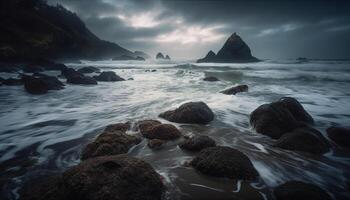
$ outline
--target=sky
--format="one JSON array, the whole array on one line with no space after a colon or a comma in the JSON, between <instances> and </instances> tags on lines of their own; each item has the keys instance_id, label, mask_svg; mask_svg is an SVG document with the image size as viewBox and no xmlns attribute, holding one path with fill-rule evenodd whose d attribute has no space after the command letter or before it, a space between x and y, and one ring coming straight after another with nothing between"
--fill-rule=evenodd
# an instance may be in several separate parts
<instances>
[{"instance_id":1,"label":"sky","mask_svg":"<svg viewBox=\"0 0 350 200\"><path fill-rule=\"evenodd\" d=\"M114 42L132 51L141 50L154 57L158 51L177 59L197 59L205 56L210 49L216 52L220 49L226 40L233 32L237 32L250 47L253 55L261 59L287 59L300 57L317 58L350 58L350 0L219 0L79 0L47 0L51 4L58 3L75 13L82 19L90 30L102 39Z\"/></svg>"}]
</instances>

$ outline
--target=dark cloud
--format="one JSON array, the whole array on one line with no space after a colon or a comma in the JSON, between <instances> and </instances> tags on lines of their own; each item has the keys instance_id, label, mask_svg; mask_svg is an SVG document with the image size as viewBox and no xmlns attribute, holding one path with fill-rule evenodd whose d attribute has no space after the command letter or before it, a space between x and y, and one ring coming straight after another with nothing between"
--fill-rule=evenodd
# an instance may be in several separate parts
<instances>
[{"instance_id":1,"label":"dark cloud","mask_svg":"<svg viewBox=\"0 0 350 200\"><path fill-rule=\"evenodd\" d=\"M186 58L197 58L206 54L210 49L217 51L228 36L233 32L238 32L251 47L254 54L261 58L293 58L301 56L324 58L350 58L350 1L332 0L252 0L248 1L238 0L147 0L143 1L137 0L50 0L49 3L59 3L78 14L91 30L102 39L110 40L132 50L142 50L154 54L159 51L164 51L173 57Z\"/></svg>"}]
</instances>

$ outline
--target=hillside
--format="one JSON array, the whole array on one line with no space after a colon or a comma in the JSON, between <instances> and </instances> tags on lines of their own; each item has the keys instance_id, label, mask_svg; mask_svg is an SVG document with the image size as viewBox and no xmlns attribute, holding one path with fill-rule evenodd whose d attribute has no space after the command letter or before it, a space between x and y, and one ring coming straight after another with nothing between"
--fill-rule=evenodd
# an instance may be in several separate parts
<instances>
[{"instance_id":1,"label":"hillside","mask_svg":"<svg viewBox=\"0 0 350 200\"><path fill-rule=\"evenodd\" d=\"M14 0L10 1L0 0L0 61L13 61L43 58L56 60L61 59L101 59L124 55L133 55L134 53L114 43L106 41L100 39L90 31L76 14L59 5L55 6L47 5L45 1L37 0Z\"/></svg>"}]
</instances>

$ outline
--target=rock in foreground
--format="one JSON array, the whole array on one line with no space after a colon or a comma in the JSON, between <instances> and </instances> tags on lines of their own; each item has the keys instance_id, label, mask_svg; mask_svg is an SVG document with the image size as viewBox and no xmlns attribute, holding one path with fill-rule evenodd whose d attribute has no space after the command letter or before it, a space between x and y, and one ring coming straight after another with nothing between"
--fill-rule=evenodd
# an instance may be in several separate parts
<instances>
[{"instance_id":1,"label":"rock in foreground","mask_svg":"<svg viewBox=\"0 0 350 200\"><path fill-rule=\"evenodd\" d=\"M284 133L289 132L298 127L304 123L313 123L312 117L308 114L300 103L296 99L289 97L282 97L279 101L268 104L261 105L251 113L250 118L250 124L255 128L256 132L270 136L272 138L277 139L281 137Z\"/></svg>"},{"instance_id":2,"label":"rock in foreground","mask_svg":"<svg viewBox=\"0 0 350 200\"><path fill-rule=\"evenodd\" d=\"M94 78L98 81L112 82L119 81L124 81L126 80L118 76L115 72L111 71L105 71L103 72L99 75L98 76L94 76Z\"/></svg>"},{"instance_id":3,"label":"rock in foreground","mask_svg":"<svg viewBox=\"0 0 350 200\"><path fill-rule=\"evenodd\" d=\"M340 147L350 148L350 128L344 127L330 127L326 130L329 138L334 141L337 145L342 146Z\"/></svg>"},{"instance_id":4,"label":"rock in foreground","mask_svg":"<svg viewBox=\"0 0 350 200\"><path fill-rule=\"evenodd\" d=\"M207 136L204 136L200 135L198 136L194 136L188 139L187 139L180 144L179 147L182 149L190 151L199 151L206 148L216 146L216 142L211 138Z\"/></svg>"},{"instance_id":5,"label":"rock in foreground","mask_svg":"<svg viewBox=\"0 0 350 200\"><path fill-rule=\"evenodd\" d=\"M229 147L225 147L219 146L217 147L210 147L203 150L191 161L191 165L196 169L202 173L205 174L219 177L223 177L235 179L252 180L256 179L259 175L258 174L248 157L239 151Z\"/></svg>"},{"instance_id":6,"label":"rock in foreground","mask_svg":"<svg viewBox=\"0 0 350 200\"><path fill-rule=\"evenodd\" d=\"M322 189L317 186L311 184L305 183L298 181L289 181L275 188L273 192L276 199L277 200L300 200L304 199L315 200L330 200L332 199L329 194Z\"/></svg>"},{"instance_id":7,"label":"rock in foreground","mask_svg":"<svg viewBox=\"0 0 350 200\"><path fill-rule=\"evenodd\" d=\"M160 200L164 189L164 186L160 178L160 177L150 165L142 160L125 155L119 155L115 156L109 156L99 157L87 160L65 171L57 181L51 182L51 185L38 190L34 193L30 191L24 194L21 199L32 200L37 199L60 200Z\"/></svg>"},{"instance_id":8,"label":"rock in foreground","mask_svg":"<svg viewBox=\"0 0 350 200\"><path fill-rule=\"evenodd\" d=\"M330 145L329 145L327 140L323 137L321 133L315 129L308 127L302 127L298 128L293 130L293 131L286 133L278 140L274 146L284 149L296 151L306 152L308 153L321 155L329 151L330 149Z\"/></svg>"},{"instance_id":9,"label":"rock in foreground","mask_svg":"<svg viewBox=\"0 0 350 200\"><path fill-rule=\"evenodd\" d=\"M219 93L221 93L229 95L234 95L241 92L248 92L248 86L246 85L237 85L239 86L235 86L224 90Z\"/></svg>"},{"instance_id":10,"label":"rock in foreground","mask_svg":"<svg viewBox=\"0 0 350 200\"><path fill-rule=\"evenodd\" d=\"M140 138L126 134L125 131L126 124L120 123L121 124L116 124L108 126L107 127L104 132L99 135L95 140L87 145L83 150L81 155L81 159L83 160L94 157L112 155L122 154L127 153L130 148L137 144L141 142Z\"/></svg>"},{"instance_id":11,"label":"rock in foreground","mask_svg":"<svg viewBox=\"0 0 350 200\"><path fill-rule=\"evenodd\" d=\"M168 111L165 112L160 114L159 117L166 119L169 121L173 122L182 123L189 123L206 124L210 122L214 119L214 114L210 108L203 102L190 102L188 103L182 104L180 107L174 110Z\"/></svg>"},{"instance_id":12,"label":"rock in foreground","mask_svg":"<svg viewBox=\"0 0 350 200\"><path fill-rule=\"evenodd\" d=\"M160 124L151 127L145 131L142 132L142 135L146 138L151 139L170 140L178 138L181 136L181 132L173 125L169 124Z\"/></svg>"}]
</instances>

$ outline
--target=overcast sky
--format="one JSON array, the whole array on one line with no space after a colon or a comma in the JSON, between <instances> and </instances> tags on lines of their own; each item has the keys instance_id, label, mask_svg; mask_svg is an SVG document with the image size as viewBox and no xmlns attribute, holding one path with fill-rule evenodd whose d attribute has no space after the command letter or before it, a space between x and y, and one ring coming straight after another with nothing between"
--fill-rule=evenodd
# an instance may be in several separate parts
<instances>
[{"instance_id":1,"label":"overcast sky","mask_svg":"<svg viewBox=\"0 0 350 200\"><path fill-rule=\"evenodd\" d=\"M210 50L217 52L226 40L233 32L237 32L251 48L253 55L259 58L270 58L274 59L283 58L309 57L314 58L350 58L350 0L239 0L117 0L49 0L49 3L58 3L77 14L86 24L89 29L102 39L112 41L130 50L141 50L153 56L159 51L169 55L174 58L188 59L203 57Z\"/></svg>"}]
</instances>

